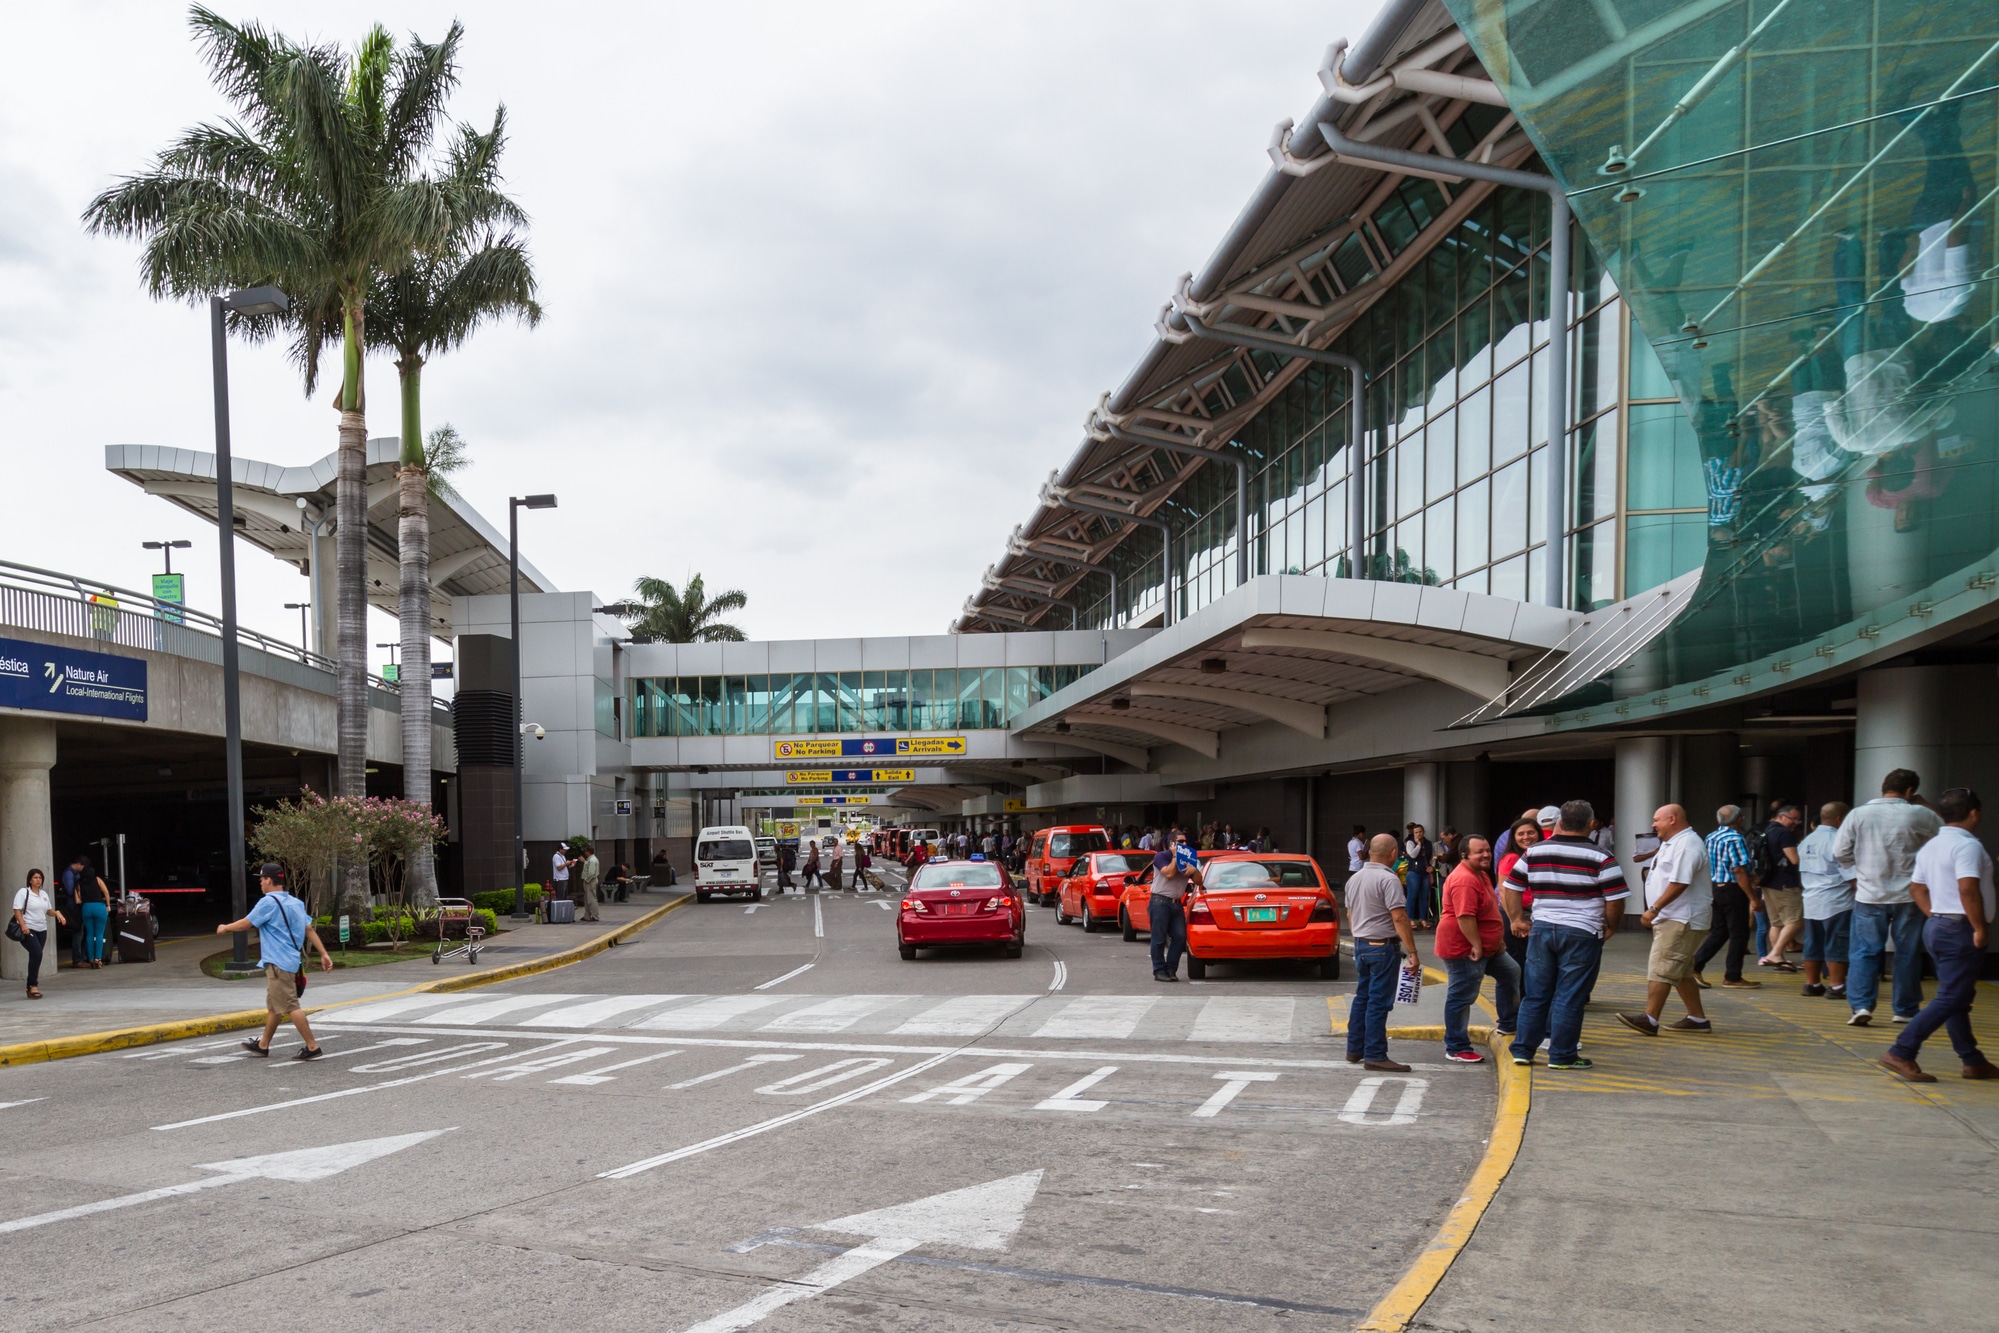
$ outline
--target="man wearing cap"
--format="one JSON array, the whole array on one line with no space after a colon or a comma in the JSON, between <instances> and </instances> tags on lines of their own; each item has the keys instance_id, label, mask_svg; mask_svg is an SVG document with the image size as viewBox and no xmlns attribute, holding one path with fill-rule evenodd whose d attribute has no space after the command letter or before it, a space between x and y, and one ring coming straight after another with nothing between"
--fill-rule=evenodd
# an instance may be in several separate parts
<instances>
[{"instance_id":1,"label":"man wearing cap","mask_svg":"<svg viewBox=\"0 0 1999 1333\"><path fill-rule=\"evenodd\" d=\"M1163 841L1153 858L1154 869L1148 904L1148 926L1153 977L1158 982L1177 982L1180 957L1186 948L1185 898L1190 889L1199 889L1202 885L1197 854L1185 843L1185 835L1175 825L1169 841Z\"/></svg>"},{"instance_id":2,"label":"man wearing cap","mask_svg":"<svg viewBox=\"0 0 1999 1333\"><path fill-rule=\"evenodd\" d=\"M262 897L246 918L217 926L217 935L257 930L266 979L266 1016L262 1038L245 1038L241 1045L256 1056L267 1057L272 1039L281 1021L289 1017L305 1043L293 1058L312 1061L322 1054L301 1007L296 973L300 972L307 941L319 954L321 971L331 971L334 962L314 930L311 917L304 905L286 891L286 871L278 863L264 863L259 872Z\"/></svg>"}]
</instances>

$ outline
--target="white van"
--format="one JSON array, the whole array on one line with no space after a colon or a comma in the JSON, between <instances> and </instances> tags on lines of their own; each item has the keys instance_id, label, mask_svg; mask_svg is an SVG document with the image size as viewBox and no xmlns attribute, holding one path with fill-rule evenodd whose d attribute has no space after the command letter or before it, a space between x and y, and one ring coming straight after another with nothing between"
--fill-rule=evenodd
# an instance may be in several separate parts
<instances>
[{"instance_id":1,"label":"white van","mask_svg":"<svg viewBox=\"0 0 1999 1333\"><path fill-rule=\"evenodd\" d=\"M938 830L931 828L914 830L910 834L910 842L912 847L920 843L925 846L928 856L934 859L941 854L941 836Z\"/></svg>"},{"instance_id":2,"label":"white van","mask_svg":"<svg viewBox=\"0 0 1999 1333\"><path fill-rule=\"evenodd\" d=\"M695 848L695 888L697 901L705 903L716 893L747 895L754 900L762 898L761 875L753 831L746 826L712 826L700 829Z\"/></svg>"}]
</instances>

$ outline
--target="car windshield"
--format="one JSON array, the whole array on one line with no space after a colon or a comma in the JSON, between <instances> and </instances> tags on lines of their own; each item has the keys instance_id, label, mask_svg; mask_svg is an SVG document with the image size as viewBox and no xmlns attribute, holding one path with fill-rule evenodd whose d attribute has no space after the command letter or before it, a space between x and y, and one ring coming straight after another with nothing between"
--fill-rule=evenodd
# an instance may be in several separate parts
<instances>
[{"instance_id":1,"label":"car windshield","mask_svg":"<svg viewBox=\"0 0 1999 1333\"><path fill-rule=\"evenodd\" d=\"M1050 836L1047 855L1057 858L1072 858L1107 849L1109 845L1107 835L1099 830L1069 833L1056 832Z\"/></svg>"},{"instance_id":2,"label":"car windshield","mask_svg":"<svg viewBox=\"0 0 1999 1333\"><path fill-rule=\"evenodd\" d=\"M1310 864L1300 861L1274 861L1264 862L1244 860L1212 862L1203 872L1204 883L1209 889L1286 888L1319 888L1318 879Z\"/></svg>"},{"instance_id":3,"label":"car windshield","mask_svg":"<svg viewBox=\"0 0 1999 1333\"><path fill-rule=\"evenodd\" d=\"M1003 882L999 867L989 864L958 862L929 863L919 870L911 885L913 889L962 888L984 888L999 887Z\"/></svg>"},{"instance_id":4,"label":"car windshield","mask_svg":"<svg viewBox=\"0 0 1999 1333\"><path fill-rule=\"evenodd\" d=\"M750 859L754 854L751 842L745 839L720 839L698 843L695 859L701 861Z\"/></svg>"},{"instance_id":5,"label":"car windshield","mask_svg":"<svg viewBox=\"0 0 1999 1333\"><path fill-rule=\"evenodd\" d=\"M1116 854L1100 854L1095 857L1093 864L1096 873L1102 875L1112 875L1147 870L1151 868L1151 858L1149 854L1136 855Z\"/></svg>"}]
</instances>

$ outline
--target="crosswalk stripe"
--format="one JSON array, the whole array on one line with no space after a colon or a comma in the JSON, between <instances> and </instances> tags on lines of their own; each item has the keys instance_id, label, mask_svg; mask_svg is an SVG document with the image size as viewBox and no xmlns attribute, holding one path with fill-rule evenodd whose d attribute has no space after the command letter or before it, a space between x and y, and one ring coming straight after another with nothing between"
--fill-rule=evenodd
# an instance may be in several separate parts
<instances>
[{"instance_id":1,"label":"crosswalk stripe","mask_svg":"<svg viewBox=\"0 0 1999 1333\"><path fill-rule=\"evenodd\" d=\"M765 995L721 995L699 1000L694 1004L671 1009L628 1025L635 1030L693 1031L712 1030L759 1009L781 1003L792 997Z\"/></svg>"},{"instance_id":2,"label":"crosswalk stripe","mask_svg":"<svg viewBox=\"0 0 1999 1333\"><path fill-rule=\"evenodd\" d=\"M1156 1002L1156 996L1084 996L1072 1000L1046 1022L1032 1035L1043 1038L1104 1038L1115 1039L1128 1037Z\"/></svg>"},{"instance_id":3,"label":"crosswalk stripe","mask_svg":"<svg viewBox=\"0 0 1999 1333\"><path fill-rule=\"evenodd\" d=\"M521 1010L590 998L584 995L564 994L537 994L498 998L461 1006L425 1016L425 1023L456 1026L477 1024Z\"/></svg>"},{"instance_id":4,"label":"crosswalk stripe","mask_svg":"<svg viewBox=\"0 0 1999 1333\"><path fill-rule=\"evenodd\" d=\"M566 1006L523 1020L521 1027L572 1027L619 1026L611 1020L640 1009L661 1007L677 1000L693 998L683 994L644 994L598 998L586 1003Z\"/></svg>"},{"instance_id":5,"label":"crosswalk stripe","mask_svg":"<svg viewBox=\"0 0 1999 1333\"><path fill-rule=\"evenodd\" d=\"M1209 998L1197 1017L1188 1040L1226 1042L1286 1042L1290 1040L1295 1012L1295 999L1287 997L1256 997L1231 996Z\"/></svg>"},{"instance_id":6,"label":"crosswalk stripe","mask_svg":"<svg viewBox=\"0 0 1999 1333\"><path fill-rule=\"evenodd\" d=\"M316 1017L320 1020L374 1022L410 1015L413 1011L430 1009L459 1002L459 996L423 995L378 1001L355 1006L338 1008Z\"/></svg>"},{"instance_id":7,"label":"crosswalk stripe","mask_svg":"<svg viewBox=\"0 0 1999 1333\"><path fill-rule=\"evenodd\" d=\"M1037 995L971 995L955 997L914 1016L893 1030L893 1035L975 1035L1041 997Z\"/></svg>"},{"instance_id":8,"label":"crosswalk stripe","mask_svg":"<svg viewBox=\"0 0 1999 1333\"><path fill-rule=\"evenodd\" d=\"M920 998L904 995L853 995L835 997L781 1015L761 1027L759 1031L830 1033L844 1031L869 1014L898 1003Z\"/></svg>"}]
</instances>

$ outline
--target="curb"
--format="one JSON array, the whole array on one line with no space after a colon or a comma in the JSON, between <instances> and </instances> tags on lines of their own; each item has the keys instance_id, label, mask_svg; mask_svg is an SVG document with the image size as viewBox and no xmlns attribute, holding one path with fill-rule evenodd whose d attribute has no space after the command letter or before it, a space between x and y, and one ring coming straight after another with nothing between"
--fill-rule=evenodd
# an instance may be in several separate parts
<instances>
[{"instance_id":1,"label":"curb","mask_svg":"<svg viewBox=\"0 0 1999 1333\"><path fill-rule=\"evenodd\" d=\"M94 1033L0 1046L0 1068L45 1062L261 1026L267 1011L256 1009ZM309 1015L328 1012L348 1005L370 1003L396 996L466 990L551 970L581 961L627 940L694 899L690 892L649 912L618 928L568 950L487 971L446 977L399 991L303 1010Z\"/></svg>"}]
</instances>

